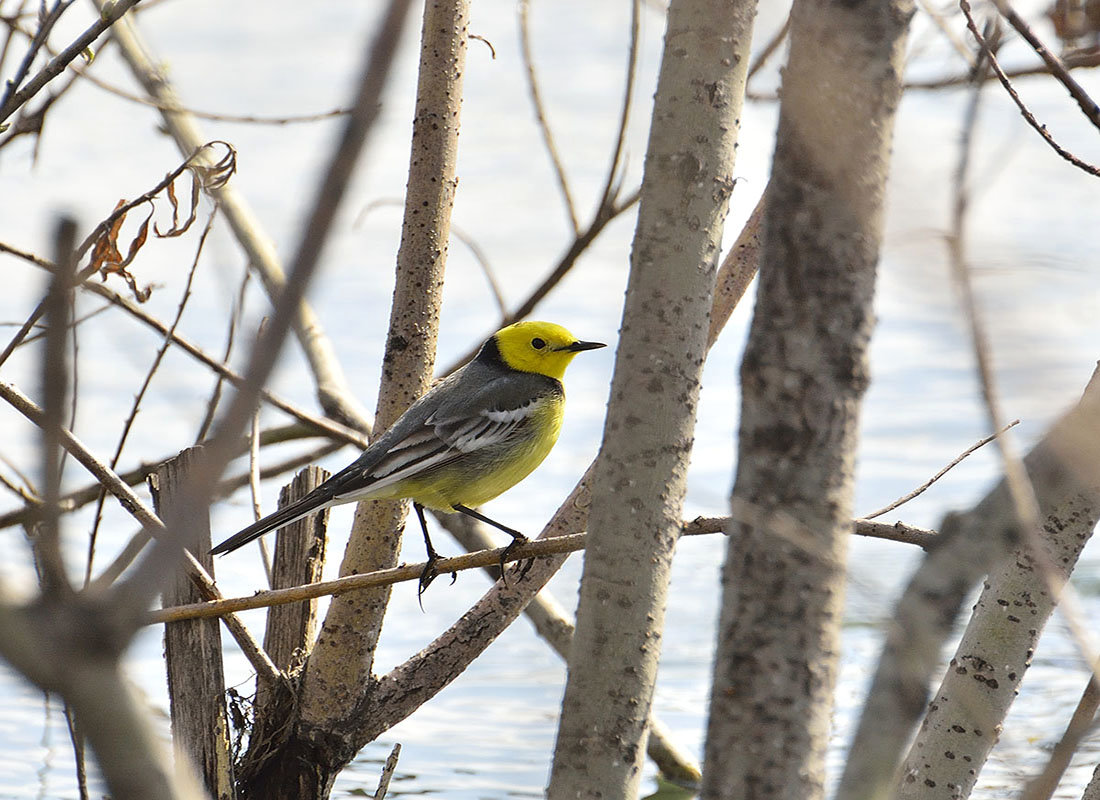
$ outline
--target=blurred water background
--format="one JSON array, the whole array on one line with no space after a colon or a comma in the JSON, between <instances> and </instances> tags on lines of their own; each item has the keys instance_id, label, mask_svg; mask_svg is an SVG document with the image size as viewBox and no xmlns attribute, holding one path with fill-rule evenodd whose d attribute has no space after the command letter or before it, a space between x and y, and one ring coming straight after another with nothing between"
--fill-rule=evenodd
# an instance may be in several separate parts
<instances>
[{"instance_id":1,"label":"blurred water background","mask_svg":"<svg viewBox=\"0 0 1100 800\"><path fill-rule=\"evenodd\" d=\"M1057 158L1024 124L1004 93L991 87L983 104L974 157L970 253L991 337L1006 413L1022 420L1016 435L1027 445L1080 394L1096 362L1100 337L1100 197L1094 181ZM988 430L943 248L965 91L909 92L899 111L872 357L874 378L864 409L856 508L865 514L920 484ZM392 792L461 799L539 797L546 781L565 672L560 662L521 619L438 698L364 750L336 784L336 798L372 791L392 742L404 745ZM186 104L200 110L263 116L325 111L345 104L378 3L177 0L158 4L141 17L141 26ZM470 41L454 223L485 251L511 306L547 273L572 237L525 91L514 1L482 0L474 6L472 30L493 45ZM181 160L153 110L84 84L53 108L40 142L25 139L0 153L0 241L47 255L55 213L68 210L89 230L123 198L141 194ZM417 19L410 27L378 122L310 296L365 407L374 405L400 225L398 202L403 196L416 75ZM605 179L619 111L629 38L630 3L557 0L531 4L532 41L548 112L583 217L590 213ZM724 538L687 538L677 550L655 709L690 751L701 753ZM203 120L207 137L230 141L240 154L236 183L288 258L339 122L280 126ZM1001 798L1043 762L1087 681L1082 661L1057 616L1044 639L976 797ZM577 360L566 381L570 404L562 441L537 474L489 506L491 515L532 534L538 532L597 451L614 346ZM895 597L918 554L904 545L852 539L848 611L831 768L837 769ZM71 751L61 710L0 665L0 797L77 798ZM109 311L82 325L77 434L98 453L112 453L120 423L160 341L121 313ZM685 517L723 514L732 479L738 407L737 369L751 310L751 293L711 353L705 377ZM583 338L615 343L634 222L628 215L614 222L534 316L563 323ZM192 443L214 381L173 350L159 371L122 462L157 461ZM429 642L486 590L483 576L467 571L452 587L437 581L418 609L413 585L396 586L376 668L383 672ZM448 364L496 327L497 312L480 269L467 246L452 242L438 362ZM208 245L180 331L217 354L245 260L220 225ZM745 106L727 240L735 235L766 183L778 107L766 100ZM998 475L995 452L986 447L889 519L934 528L945 511L975 503ZM627 188L639 181L664 24L661 10L648 6L642 15L638 92L627 140ZM195 236L150 243L134 267L139 281L157 286L147 309L164 320L173 316L195 248ZM1053 80L1023 81L1024 97L1065 146L1093 162L1100 158L1095 135ZM167 724L160 629L148 629L128 653L127 672ZM5 286L0 295L0 324L21 323L38 297L44 277L21 261L0 254ZM921 16L915 25L913 75L927 77L961 72L960 62ZM6 459L34 468L35 431L13 410L0 408L0 439ZM258 556L250 549L216 564L226 595L249 593L263 584ZM0 531L6 554L0 574L16 590L30 586L29 557L21 529ZM313 408L312 384L292 344L274 380L277 392ZM1074 576L1088 614L1099 611L1100 552L1090 547ZM103 565L135 529L128 517L109 502L97 562ZM37 393L36 348L28 346L4 366L2 378ZM1100 753L1093 741L1078 755L1058 797L1077 797ZM238 529L251 513L243 493L214 512L215 539ZM133 86L113 47L106 46L94 62L95 75L121 86ZM574 556L549 588L573 607L582 558ZM89 509L68 522L71 563L83 563ZM227 645L229 682L250 693L249 666ZM785 9L762 4L757 31L761 42L781 25ZM330 553L341 554L352 510L332 513ZM253 285L244 329L252 332L268 305ZM90 19L73 11L54 40L68 42ZM1014 41L1002 53L1009 65L1035 61ZM775 89L774 67L753 83L758 91ZM422 559L420 536L411 536L404 558ZM323 463L337 469L355 455L346 448ZM87 479L71 464L66 479L75 488ZM265 508L274 507L277 485L264 489ZM1100 94L1095 74L1077 78ZM84 297L79 309L91 312L99 301ZM261 631L261 614L244 618Z\"/></svg>"}]
</instances>

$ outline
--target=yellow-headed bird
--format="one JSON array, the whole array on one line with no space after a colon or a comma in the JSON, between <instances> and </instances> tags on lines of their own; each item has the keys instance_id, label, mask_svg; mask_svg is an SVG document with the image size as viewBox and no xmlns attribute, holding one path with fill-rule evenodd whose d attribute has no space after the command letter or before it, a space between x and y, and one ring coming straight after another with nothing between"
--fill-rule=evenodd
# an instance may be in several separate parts
<instances>
[{"instance_id":1,"label":"yellow-headed bird","mask_svg":"<svg viewBox=\"0 0 1100 800\"><path fill-rule=\"evenodd\" d=\"M559 324L525 320L502 329L489 338L470 362L429 390L353 462L300 500L255 522L213 548L214 555L229 552L266 533L329 506L369 499L411 499L422 528L429 560L420 580L421 593L436 575L434 564L439 557L429 538L423 508L467 514L514 537L501 560L502 568L510 549L527 539L522 533L486 517L472 509L496 497L529 475L544 459L559 437L564 409L563 374L577 352L604 347L604 343L580 341Z\"/></svg>"}]
</instances>

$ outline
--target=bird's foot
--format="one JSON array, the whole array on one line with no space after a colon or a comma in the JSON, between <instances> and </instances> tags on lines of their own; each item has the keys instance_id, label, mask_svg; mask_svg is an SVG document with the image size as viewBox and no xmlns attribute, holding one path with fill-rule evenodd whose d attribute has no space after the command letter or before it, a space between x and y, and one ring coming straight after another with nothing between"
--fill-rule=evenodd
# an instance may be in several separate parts
<instances>
[{"instance_id":1,"label":"bird's foot","mask_svg":"<svg viewBox=\"0 0 1100 800\"><path fill-rule=\"evenodd\" d=\"M418 603L423 611L422 597L429 586L439 575L436 565L440 559L437 553L433 552L429 552L427 561L420 575L418 582L418 594L417 592Z\"/></svg>"},{"instance_id":2,"label":"bird's foot","mask_svg":"<svg viewBox=\"0 0 1100 800\"><path fill-rule=\"evenodd\" d=\"M499 562L501 579L506 587L508 585L506 566L509 557L514 551L518 547L531 541L526 536L520 535L514 535L513 541L503 550ZM517 581L522 581L527 574L533 564L534 558L523 561L517 566Z\"/></svg>"}]
</instances>

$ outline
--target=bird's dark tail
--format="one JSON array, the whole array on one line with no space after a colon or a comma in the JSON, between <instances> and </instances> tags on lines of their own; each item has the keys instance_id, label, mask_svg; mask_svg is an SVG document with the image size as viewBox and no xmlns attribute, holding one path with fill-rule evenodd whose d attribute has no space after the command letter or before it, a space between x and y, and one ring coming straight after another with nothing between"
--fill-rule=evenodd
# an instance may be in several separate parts
<instances>
[{"instance_id":1,"label":"bird's dark tail","mask_svg":"<svg viewBox=\"0 0 1100 800\"><path fill-rule=\"evenodd\" d=\"M334 492L323 484L316 489L292 504L269 515L248 526L211 549L210 554L215 555L224 554L235 550L270 531L284 526L300 519L331 504Z\"/></svg>"}]
</instances>

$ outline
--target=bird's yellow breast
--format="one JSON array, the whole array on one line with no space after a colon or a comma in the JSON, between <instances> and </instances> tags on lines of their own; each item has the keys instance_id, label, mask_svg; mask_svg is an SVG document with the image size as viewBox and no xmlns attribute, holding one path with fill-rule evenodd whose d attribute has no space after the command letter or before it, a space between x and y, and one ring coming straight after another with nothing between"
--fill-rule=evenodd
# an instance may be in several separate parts
<instances>
[{"instance_id":1,"label":"bird's yellow breast","mask_svg":"<svg viewBox=\"0 0 1100 800\"><path fill-rule=\"evenodd\" d=\"M461 455L451 462L402 482L393 496L410 498L425 507L450 512L455 505L477 507L501 494L522 480L541 464L559 438L563 417L564 399L559 392L541 397L535 404L528 424L521 434L501 444Z\"/></svg>"}]
</instances>

